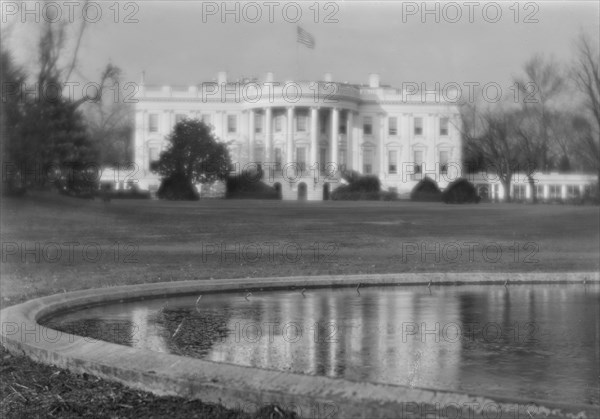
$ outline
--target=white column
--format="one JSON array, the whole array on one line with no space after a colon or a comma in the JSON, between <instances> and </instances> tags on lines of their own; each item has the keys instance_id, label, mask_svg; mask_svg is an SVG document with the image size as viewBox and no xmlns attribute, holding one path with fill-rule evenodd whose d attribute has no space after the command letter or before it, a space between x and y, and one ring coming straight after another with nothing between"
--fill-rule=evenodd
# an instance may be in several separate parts
<instances>
[{"instance_id":1,"label":"white column","mask_svg":"<svg viewBox=\"0 0 600 419\"><path fill-rule=\"evenodd\" d=\"M146 162L145 155L144 146L146 137L147 121L147 112L140 110L136 110L135 115L135 124L136 128L135 133L135 161L137 168L135 169L147 170L150 168L144 163Z\"/></svg>"},{"instance_id":2,"label":"white column","mask_svg":"<svg viewBox=\"0 0 600 419\"><path fill-rule=\"evenodd\" d=\"M311 107L310 132L310 161L309 165L311 167L317 163L318 159L318 145L317 141L318 131L317 133L318 127L318 109L315 107ZM317 172L320 168L316 168Z\"/></svg>"},{"instance_id":3,"label":"white column","mask_svg":"<svg viewBox=\"0 0 600 419\"><path fill-rule=\"evenodd\" d=\"M338 147L339 125L339 110L336 108L331 108L331 136L330 140L331 142L331 153L330 162L334 169L336 174L338 173Z\"/></svg>"},{"instance_id":4,"label":"white column","mask_svg":"<svg viewBox=\"0 0 600 419\"><path fill-rule=\"evenodd\" d=\"M348 169L354 169L353 160L355 152L353 140L354 136L353 135L353 112L348 109L346 117L346 150L347 148L346 164L349 166Z\"/></svg>"},{"instance_id":5,"label":"white column","mask_svg":"<svg viewBox=\"0 0 600 419\"><path fill-rule=\"evenodd\" d=\"M352 144L353 150L353 162L352 164L353 170L361 171L360 160L360 156L361 150L360 150L362 134L362 130L360 126L354 126L353 129L353 146ZM361 115L357 114L357 118ZM358 119L360 125L360 119Z\"/></svg>"},{"instance_id":6,"label":"white column","mask_svg":"<svg viewBox=\"0 0 600 419\"><path fill-rule=\"evenodd\" d=\"M268 106L265 110L265 157L265 161L271 163L272 163L272 108Z\"/></svg>"},{"instance_id":7,"label":"white column","mask_svg":"<svg viewBox=\"0 0 600 419\"><path fill-rule=\"evenodd\" d=\"M378 163L379 176L380 180L383 180L385 176L385 116L386 114L382 113L378 113L378 117L379 143L378 147L379 149L379 159Z\"/></svg>"},{"instance_id":8,"label":"white column","mask_svg":"<svg viewBox=\"0 0 600 419\"><path fill-rule=\"evenodd\" d=\"M221 121L222 125L222 139L225 140L227 135L228 135L227 113L226 111L222 111Z\"/></svg>"},{"instance_id":9,"label":"white column","mask_svg":"<svg viewBox=\"0 0 600 419\"><path fill-rule=\"evenodd\" d=\"M293 142L294 120L294 107L287 107L286 130L286 160L285 160L287 164L294 162L293 153L293 148L294 140Z\"/></svg>"},{"instance_id":10,"label":"white column","mask_svg":"<svg viewBox=\"0 0 600 419\"><path fill-rule=\"evenodd\" d=\"M248 146L249 148L248 153L248 157L250 164L255 162L254 152L255 146L255 112L252 108L248 113Z\"/></svg>"}]
</instances>

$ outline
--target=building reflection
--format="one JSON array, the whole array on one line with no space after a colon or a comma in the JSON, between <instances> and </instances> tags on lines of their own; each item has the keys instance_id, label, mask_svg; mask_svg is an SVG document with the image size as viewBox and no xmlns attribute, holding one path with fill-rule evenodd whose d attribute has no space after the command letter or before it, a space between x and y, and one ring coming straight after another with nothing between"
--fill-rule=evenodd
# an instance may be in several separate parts
<instances>
[{"instance_id":1,"label":"building reflection","mask_svg":"<svg viewBox=\"0 0 600 419\"><path fill-rule=\"evenodd\" d=\"M260 314L260 318L234 316L228 322L230 333L224 341L215 343L206 358L215 361L310 374L358 380L378 381L417 386L454 381L458 373L461 345L460 339L449 340L442 336L443 321L459 322L459 307L457 301L432 304L430 296L420 296L412 292L381 293L365 288L355 295L347 291L330 291L307 293L305 298L296 294L283 294L277 298L255 298L251 304L252 311ZM407 325L417 325L417 332L409 335L403 333Z\"/></svg>"},{"instance_id":2,"label":"building reflection","mask_svg":"<svg viewBox=\"0 0 600 419\"><path fill-rule=\"evenodd\" d=\"M98 335L102 339L130 345L141 349L195 356L213 361L347 379L535 399L549 399L574 403L599 404L600 340L600 285L513 285L509 286L449 287L434 287L431 292L409 287L348 289L306 291L304 296L298 292L257 293L248 300L233 294L214 295L195 310L193 297L177 299L169 305L170 309L161 311L164 301L149 301L97 307L66 314L54 320L54 324L87 325L88 336L118 329L119 339ZM181 332L174 337L181 324Z\"/></svg>"}]
</instances>

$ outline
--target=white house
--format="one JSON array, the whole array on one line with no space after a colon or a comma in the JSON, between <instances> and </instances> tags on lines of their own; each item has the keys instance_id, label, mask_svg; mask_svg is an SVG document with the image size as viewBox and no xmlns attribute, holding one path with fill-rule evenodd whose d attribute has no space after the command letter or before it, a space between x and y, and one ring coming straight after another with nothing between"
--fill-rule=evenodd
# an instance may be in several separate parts
<instances>
[{"instance_id":1,"label":"white house","mask_svg":"<svg viewBox=\"0 0 600 419\"><path fill-rule=\"evenodd\" d=\"M160 179L149 170L167 145L166 138L177 122L184 118L197 118L212 125L217 138L228 143L236 171L260 167L265 173L263 181L280 189L283 199L299 199L320 200L340 184L340 173L345 169L378 176L384 189L393 190L406 195L424 175L432 176L442 187L458 176L461 160L460 118L456 105L446 101L438 95L421 95L380 84L379 75L371 74L367 84L335 83L329 73L320 81L275 81L273 74L268 72L264 80L227 80L227 73L221 72L216 80L185 88L146 86L142 80L135 107L135 152L136 178L141 189L156 190Z\"/></svg>"}]
</instances>

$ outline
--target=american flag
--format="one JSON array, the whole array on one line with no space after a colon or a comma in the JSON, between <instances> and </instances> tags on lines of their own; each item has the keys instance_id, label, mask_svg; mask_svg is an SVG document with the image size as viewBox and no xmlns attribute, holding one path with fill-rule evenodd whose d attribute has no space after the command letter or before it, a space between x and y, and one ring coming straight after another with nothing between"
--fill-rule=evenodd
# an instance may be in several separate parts
<instances>
[{"instance_id":1,"label":"american flag","mask_svg":"<svg viewBox=\"0 0 600 419\"><path fill-rule=\"evenodd\" d=\"M315 45L315 40L313 36L299 26L297 28L297 42L298 42L305 45L309 48L314 49Z\"/></svg>"}]
</instances>

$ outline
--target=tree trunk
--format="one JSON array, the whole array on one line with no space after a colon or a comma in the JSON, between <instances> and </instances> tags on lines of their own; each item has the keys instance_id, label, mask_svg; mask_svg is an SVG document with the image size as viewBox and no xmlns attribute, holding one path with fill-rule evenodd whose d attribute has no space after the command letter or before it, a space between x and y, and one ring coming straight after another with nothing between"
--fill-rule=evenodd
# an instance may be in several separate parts
<instances>
[{"instance_id":1,"label":"tree trunk","mask_svg":"<svg viewBox=\"0 0 600 419\"><path fill-rule=\"evenodd\" d=\"M502 179L501 181L503 188L503 196L504 202L511 202L510 189L511 182L510 178L508 179Z\"/></svg>"},{"instance_id":2,"label":"tree trunk","mask_svg":"<svg viewBox=\"0 0 600 419\"><path fill-rule=\"evenodd\" d=\"M533 176L529 175L526 177L528 178L528 182L530 186L531 194L531 201L534 205L535 204L538 202L537 197L537 193L535 185L535 180Z\"/></svg>"}]
</instances>

